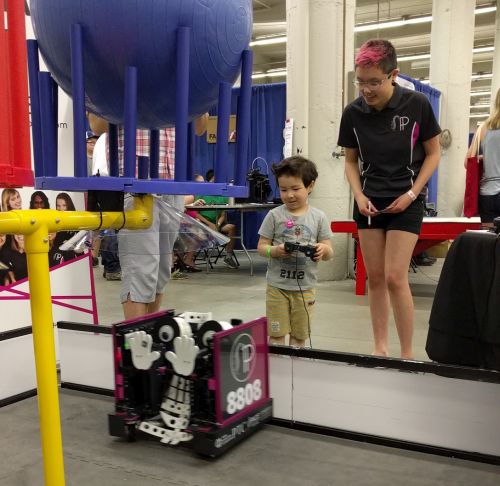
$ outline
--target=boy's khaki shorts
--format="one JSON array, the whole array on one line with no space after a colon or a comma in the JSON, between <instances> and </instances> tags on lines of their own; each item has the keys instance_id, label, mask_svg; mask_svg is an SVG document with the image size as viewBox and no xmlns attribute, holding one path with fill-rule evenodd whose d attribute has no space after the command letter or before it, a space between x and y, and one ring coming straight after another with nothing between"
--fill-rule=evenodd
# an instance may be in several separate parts
<instances>
[{"instance_id":1,"label":"boy's khaki shorts","mask_svg":"<svg viewBox=\"0 0 500 486\"><path fill-rule=\"evenodd\" d=\"M283 337L289 334L297 340L305 340L309 338L310 332L310 327L314 310L315 298L315 289L309 289L301 291L289 290L284 290L268 285L266 292L266 312L268 323L268 333L270 337Z\"/></svg>"}]
</instances>

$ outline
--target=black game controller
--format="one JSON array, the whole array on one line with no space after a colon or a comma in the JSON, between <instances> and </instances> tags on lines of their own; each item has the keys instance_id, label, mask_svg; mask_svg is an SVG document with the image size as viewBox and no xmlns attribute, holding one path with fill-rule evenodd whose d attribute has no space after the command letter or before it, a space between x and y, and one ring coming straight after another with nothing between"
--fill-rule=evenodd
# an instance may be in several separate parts
<instances>
[{"instance_id":1,"label":"black game controller","mask_svg":"<svg viewBox=\"0 0 500 486\"><path fill-rule=\"evenodd\" d=\"M286 242L284 243L285 247L285 252L290 253L294 251L299 251L305 254L305 256L310 258L311 260L315 261L314 256L316 252L316 248L315 246L307 245L302 245L298 243Z\"/></svg>"}]
</instances>

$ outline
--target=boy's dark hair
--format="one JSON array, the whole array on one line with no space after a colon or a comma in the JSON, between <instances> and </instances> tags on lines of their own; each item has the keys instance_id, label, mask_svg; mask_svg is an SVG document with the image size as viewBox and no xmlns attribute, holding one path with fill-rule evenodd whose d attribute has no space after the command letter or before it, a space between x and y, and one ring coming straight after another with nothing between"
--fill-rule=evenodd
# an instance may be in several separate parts
<instances>
[{"instance_id":1,"label":"boy's dark hair","mask_svg":"<svg viewBox=\"0 0 500 486\"><path fill-rule=\"evenodd\" d=\"M319 177L315 163L304 157L298 155L283 159L282 161L277 164L273 164L272 171L277 180L283 175L297 177L301 179L305 187L307 187Z\"/></svg>"},{"instance_id":2,"label":"boy's dark hair","mask_svg":"<svg viewBox=\"0 0 500 486\"><path fill-rule=\"evenodd\" d=\"M355 60L356 66L364 67L377 66L385 73L388 74L397 68L397 56L396 51L393 45L390 41L382 39L370 39L361 46Z\"/></svg>"},{"instance_id":3,"label":"boy's dark hair","mask_svg":"<svg viewBox=\"0 0 500 486\"><path fill-rule=\"evenodd\" d=\"M214 171L213 169L209 169L206 173L205 177L205 181L208 182L214 177Z\"/></svg>"}]
</instances>

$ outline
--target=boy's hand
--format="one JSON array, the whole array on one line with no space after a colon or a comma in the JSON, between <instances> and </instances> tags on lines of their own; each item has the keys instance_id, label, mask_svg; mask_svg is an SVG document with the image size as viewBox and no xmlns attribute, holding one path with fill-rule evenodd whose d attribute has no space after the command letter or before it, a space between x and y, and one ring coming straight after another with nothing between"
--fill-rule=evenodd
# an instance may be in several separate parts
<instances>
[{"instance_id":1,"label":"boy's hand","mask_svg":"<svg viewBox=\"0 0 500 486\"><path fill-rule=\"evenodd\" d=\"M327 259L330 258L331 254L331 248L329 245L322 243L318 243L315 245L316 249L314 256L314 261L318 262L319 261L323 259Z\"/></svg>"},{"instance_id":2,"label":"boy's hand","mask_svg":"<svg viewBox=\"0 0 500 486\"><path fill-rule=\"evenodd\" d=\"M291 253L286 252L284 243L280 244L272 247L271 256L274 258L282 258L289 257Z\"/></svg>"}]
</instances>

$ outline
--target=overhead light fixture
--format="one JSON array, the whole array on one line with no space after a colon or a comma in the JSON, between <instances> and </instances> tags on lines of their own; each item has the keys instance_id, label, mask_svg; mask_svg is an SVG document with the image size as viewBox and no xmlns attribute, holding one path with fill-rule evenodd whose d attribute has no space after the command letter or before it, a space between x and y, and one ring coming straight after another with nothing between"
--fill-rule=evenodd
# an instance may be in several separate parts
<instances>
[{"instance_id":1,"label":"overhead light fixture","mask_svg":"<svg viewBox=\"0 0 500 486\"><path fill-rule=\"evenodd\" d=\"M469 118L485 118L489 116L489 113L482 113L480 114L473 114L469 115Z\"/></svg>"},{"instance_id":2,"label":"overhead light fixture","mask_svg":"<svg viewBox=\"0 0 500 486\"><path fill-rule=\"evenodd\" d=\"M422 16L424 17L419 17L404 19L383 22L375 23L377 24L359 25L354 27L354 33L363 32L401 27L408 25L424 23L428 23L432 21L432 16Z\"/></svg>"},{"instance_id":3,"label":"overhead light fixture","mask_svg":"<svg viewBox=\"0 0 500 486\"><path fill-rule=\"evenodd\" d=\"M426 53L424 54L420 54L404 56L398 56L398 61L406 61L423 60L430 59L430 53ZM473 54L488 52L490 52L494 51L494 46L483 46L485 47L481 47L475 48L473 50Z\"/></svg>"},{"instance_id":4,"label":"overhead light fixture","mask_svg":"<svg viewBox=\"0 0 500 486\"><path fill-rule=\"evenodd\" d=\"M482 74L474 74L471 76L471 80L489 79L493 78L492 77L492 73L486 73Z\"/></svg>"},{"instance_id":5,"label":"overhead light fixture","mask_svg":"<svg viewBox=\"0 0 500 486\"><path fill-rule=\"evenodd\" d=\"M472 105L471 104L469 108L471 109L488 108L490 107L490 105L486 103L482 103L480 104Z\"/></svg>"},{"instance_id":6,"label":"overhead light fixture","mask_svg":"<svg viewBox=\"0 0 500 486\"><path fill-rule=\"evenodd\" d=\"M486 73L482 74L474 74L470 77L472 81L484 79L491 79L492 77L492 73ZM470 95L473 96L480 96L488 94L489 96L490 92L485 91L481 92L477 91L475 92L471 92ZM429 79L425 78L423 79L418 79L418 81L424 84L429 84ZM477 94L480 93L482 94Z\"/></svg>"},{"instance_id":7,"label":"overhead light fixture","mask_svg":"<svg viewBox=\"0 0 500 486\"><path fill-rule=\"evenodd\" d=\"M481 47L475 48L473 49L473 53L477 53L490 52L494 51L494 46L483 46L485 47Z\"/></svg>"},{"instance_id":8,"label":"overhead light fixture","mask_svg":"<svg viewBox=\"0 0 500 486\"><path fill-rule=\"evenodd\" d=\"M354 31L356 33L360 32L364 32L394 28L417 24L426 23L432 22L432 15L427 16L418 17L410 18L404 18L396 20L381 22L373 24L363 24L355 26ZM475 15L485 14L496 11L497 7L495 6L489 6L487 7L479 7L474 10Z\"/></svg>"},{"instance_id":9,"label":"overhead light fixture","mask_svg":"<svg viewBox=\"0 0 500 486\"><path fill-rule=\"evenodd\" d=\"M470 93L471 98L472 97L479 96L490 96L491 94L491 92L489 91L474 91Z\"/></svg>"},{"instance_id":10,"label":"overhead light fixture","mask_svg":"<svg viewBox=\"0 0 500 486\"><path fill-rule=\"evenodd\" d=\"M403 56L398 56L398 62L403 61L403 62L406 61L421 60L430 59L430 54L419 54L415 55Z\"/></svg>"},{"instance_id":11,"label":"overhead light fixture","mask_svg":"<svg viewBox=\"0 0 500 486\"><path fill-rule=\"evenodd\" d=\"M285 43L287 42L287 37L285 36L280 36L278 37L269 37L258 39L254 41L250 42L249 46L251 47L258 46L271 45Z\"/></svg>"},{"instance_id":12,"label":"overhead light fixture","mask_svg":"<svg viewBox=\"0 0 500 486\"><path fill-rule=\"evenodd\" d=\"M269 71L265 73L261 73L255 74L252 75L252 79L259 79L269 77L278 77L287 76L287 71L285 70L276 70L274 71Z\"/></svg>"},{"instance_id":13,"label":"overhead light fixture","mask_svg":"<svg viewBox=\"0 0 500 486\"><path fill-rule=\"evenodd\" d=\"M493 5L485 7L479 7L475 9L475 14L477 15L489 13L494 12L497 10L497 7Z\"/></svg>"}]
</instances>

